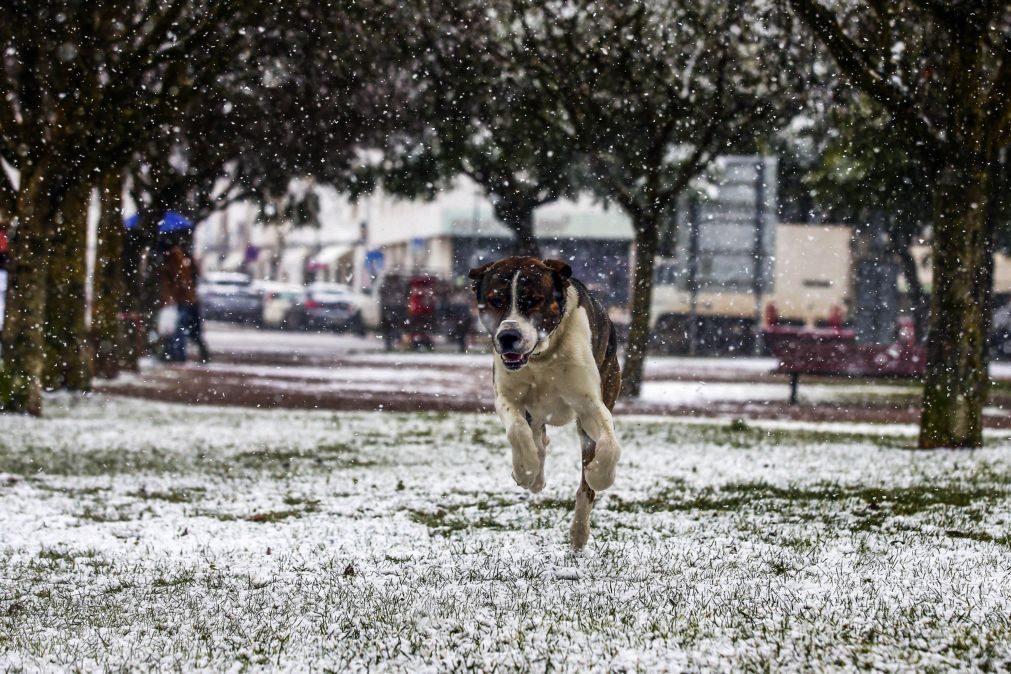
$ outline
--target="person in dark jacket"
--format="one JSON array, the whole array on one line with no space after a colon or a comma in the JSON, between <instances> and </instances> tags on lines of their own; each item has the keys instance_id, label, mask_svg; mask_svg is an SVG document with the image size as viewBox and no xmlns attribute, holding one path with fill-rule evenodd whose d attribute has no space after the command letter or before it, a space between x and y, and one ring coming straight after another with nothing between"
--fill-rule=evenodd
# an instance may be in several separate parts
<instances>
[{"instance_id":1,"label":"person in dark jacket","mask_svg":"<svg viewBox=\"0 0 1011 674\"><path fill-rule=\"evenodd\" d=\"M183 362L186 358L186 344L187 336L197 346L201 362L209 362L209 353L202 334L202 321L196 288L197 278L197 267L193 258L186 253L181 246L175 245L168 252L161 273L162 302L165 306L172 304L177 305L178 313L176 330L169 343L167 354L168 360Z\"/></svg>"},{"instance_id":2,"label":"person in dark jacket","mask_svg":"<svg viewBox=\"0 0 1011 674\"><path fill-rule=\"evenodd\" d=\"M467 340L472 326L471 301L471 292L469 288L458 284L451 293L444 307L444 316L445 330L448 337L452 342L456 343L461 353L466 352L467 348Z\"/></svg>"},{"instance_id":3,"label":"person in dark jacket","mask_svg":"<svg viewBox=\"0 0 1011 674\"><path fill-rule=\"evenodd\" d=\"M383 336L386 350L391 351L398 344L407 322L407 291L403 280L397 276L390 275L384 278L379 288L380 310L380 329Z\"/></svg>"}]
</instances>

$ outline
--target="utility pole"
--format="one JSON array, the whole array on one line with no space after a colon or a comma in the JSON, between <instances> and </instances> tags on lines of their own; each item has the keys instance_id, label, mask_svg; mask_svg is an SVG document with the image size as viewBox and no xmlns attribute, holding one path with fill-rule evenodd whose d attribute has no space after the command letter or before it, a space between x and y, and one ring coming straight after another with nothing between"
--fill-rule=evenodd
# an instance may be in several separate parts
<instances>
[{"instance_id":1,"label":"utility pole","mask_svg":"<svg viewBox=\"0 0 1011 674\"><path fill-rule=\"evenodd\" d=\"M697 196L693 196L689 204L688 279L689 301L688 344L688 353L692 356L696 355L698 339L698 307L699 277L699 258L700 208Z\"/></svg>"},{"instance_id":2,"label":"utility pole","mask_svg":"<svg viewBox=\"0 0 1011 674\"><path fill-rule=\"evenodd\" d=\"M765 211L766 192L765 157L759 156L755 166L755 191L754 234L753 256L754 264L752 278L752 289L754 301L753 320L753 352L756 357L762 354L762 323L763 315L762 308L764 284L764 236L766 224Z\"/></svg>"}]
</instances>

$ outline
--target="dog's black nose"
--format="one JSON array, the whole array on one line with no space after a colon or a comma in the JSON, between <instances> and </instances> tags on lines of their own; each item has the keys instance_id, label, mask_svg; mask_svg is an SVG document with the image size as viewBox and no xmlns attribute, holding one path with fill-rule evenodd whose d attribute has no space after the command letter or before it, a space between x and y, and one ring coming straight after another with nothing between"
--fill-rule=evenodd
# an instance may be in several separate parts
<instances>
[{"instance_id":1,"label":"dog's black nose","mask_svg":"<svg viewBox=\"0 0 1011 674\"><path fill-rule=\"evenodd\" d=\"M497 338L502 352L514 352L517 348L522 340L522 334L517 330L504 330L498 334Z\"/></svg>"}]
</instances>

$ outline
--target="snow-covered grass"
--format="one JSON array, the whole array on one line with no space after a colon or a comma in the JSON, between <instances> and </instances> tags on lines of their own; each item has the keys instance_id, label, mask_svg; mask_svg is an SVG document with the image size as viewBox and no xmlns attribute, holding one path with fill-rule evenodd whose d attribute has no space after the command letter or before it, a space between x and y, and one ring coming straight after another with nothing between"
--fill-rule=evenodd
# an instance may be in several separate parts
<instances>
[{"instance_id":1,"label":"snow-covered grass","mask_svg":"<svg viewBox=\"0 0 1011 674\"><path fill-rule=\"evenodd\" d=\"M0 668L363 670L642 670L1009 669L1011 656L1011 439L991 438L991 447L972 453L910 451L912 435L835 426L830 433L787 424L762 429L741 422L689 423L653 417L621 417L616 422L625 450L616 486L598 500L590 546L581 556L568 551L565 540L578 473L577 448L572 429L554 431L545 493L531 498L511 483L503 433L490 415L293 412L178 406L122 399L49 399L47 419L0 418Z\"/></svg>"}]
</instances>

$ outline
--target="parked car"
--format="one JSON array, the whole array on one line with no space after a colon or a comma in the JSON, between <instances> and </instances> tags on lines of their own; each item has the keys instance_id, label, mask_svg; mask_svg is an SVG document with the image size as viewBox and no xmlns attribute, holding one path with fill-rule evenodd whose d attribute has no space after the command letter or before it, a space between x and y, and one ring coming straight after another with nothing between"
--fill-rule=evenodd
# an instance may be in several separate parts
<instances>
[{"instance_id":1,"label":"parked car","mask_svg":"<svg viewBox=\"0 0 1011 674\"><path fill-rule=\"evenodd\" d=\"M313 283L307 287L304 296L290 308L288 322L292 327L301 329L332 330L342 332L353 332L357 334L364 334L366 325L362 313L361 299L348 286L330 283Z\"/></svg>"},{"instance_id":2,"label":"parked car","mask_svg":"<svg viewBox=\"0 0 1011 674\"><path fill-rule=\"evenodd\" d=\"M208 272L201 277L198 283L197 292L204 319L248 323L259 325L263 318L263 303L261 294L253 285L250 277L246 274L230 272Z\"/></svg>"},{"instance_id":3,"label":"parked car","mask_svg":"<svg viewBox=\"0 0 1011 674\"><path fill-rule=\"evenodd\" d=\"M277 329L290 329L290 315L295 305L303 301L306 294L306 289L303 285L268 281L264 281L254 284L262 297L262 327Z\"/></svg>"}]
</instances>

